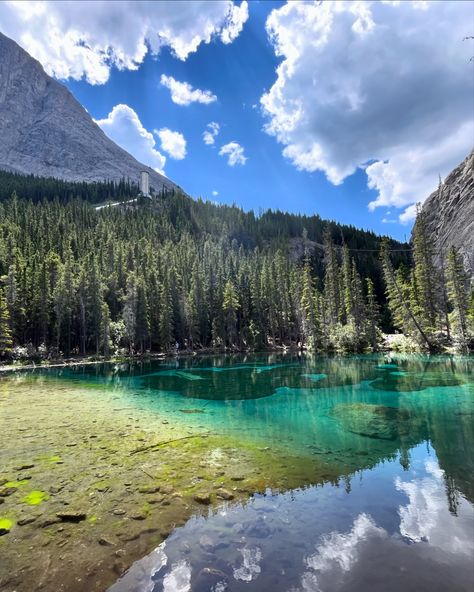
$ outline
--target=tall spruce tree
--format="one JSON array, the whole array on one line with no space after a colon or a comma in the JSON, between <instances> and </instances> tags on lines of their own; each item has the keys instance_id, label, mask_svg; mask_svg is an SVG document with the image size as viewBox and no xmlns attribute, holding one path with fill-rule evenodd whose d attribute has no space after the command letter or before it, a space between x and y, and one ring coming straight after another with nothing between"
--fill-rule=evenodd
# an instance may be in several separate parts
<instances>
[{"instance_id":1,"label":"tall spruce tree","mask_svg":"<svg viewBox=\"0 0 474 592\"><path fill-rule=\"evenodd\" d=\"M419 305L419 321L423 326L425 333L431 334L435 332L439 324L440 304L440 297L441 293L440 284L439 273L434 264L433 257L432 241L426 225L426 216L422 208L418 208L413 234L414 275L416 282L416 295Z\"/></svg>"},{"instance_id":2,"label":"tall spruce tree","mask_svg":"<svg viewBox=\"0 0 474 592\"><path fill-rule=\"evenodd\" d=\"M324 261L325 265L324 288L324 296L327 321L329 326L333 327L340 321L342 312L341 305L341 286L339 268L336 251L329 226L326 226L324 233Z\"/></svg>"},{"instance_id":3,"label":"tall spruce tree","mask_svg":"<svg viewBox=\"0 0 474 592\"><path fill-rule=\"evenodd\" d=\"M0 289L0 357L6 357L11 353L13 344L12 339L12 334L10 326L10 316L6 300L4 293L2 289Z\"/></svg>"},{"instance_id":4,"label":"tall spruce tree","mask_svg":"<svg viewBox=\"0 0 474 592\"><path fill-rule=\"evenodd\" d=\"M459 339L463 347L466 347L468 339L468 311L469 307L468 290L468 279L464 269L462 259L455 247L451 247L448 253L447 270L447 283L448 295L453 307L453 331Z\"/></svg>"}]
</instances>

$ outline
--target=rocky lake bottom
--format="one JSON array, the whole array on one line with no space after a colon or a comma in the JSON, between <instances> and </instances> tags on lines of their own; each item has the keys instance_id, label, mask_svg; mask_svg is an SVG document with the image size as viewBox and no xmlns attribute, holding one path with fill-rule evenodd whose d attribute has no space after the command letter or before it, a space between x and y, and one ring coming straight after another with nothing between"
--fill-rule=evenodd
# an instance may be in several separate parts
<instances>
[{"instance_id":1,"label":"rocky lake bottom","mask_svg":"<svg viewBox=\"0 0 474 592\"><path fill-rule=\"evenodd\" d=\"M474 413L473 358L354 356L350 358L300 358L296 356L252 355L40 370L5 374L0 380L0 590L21 592L34 590L135 592L314 591L385 589L471 590L473 585Z\"/></svg>"}]
</instances>

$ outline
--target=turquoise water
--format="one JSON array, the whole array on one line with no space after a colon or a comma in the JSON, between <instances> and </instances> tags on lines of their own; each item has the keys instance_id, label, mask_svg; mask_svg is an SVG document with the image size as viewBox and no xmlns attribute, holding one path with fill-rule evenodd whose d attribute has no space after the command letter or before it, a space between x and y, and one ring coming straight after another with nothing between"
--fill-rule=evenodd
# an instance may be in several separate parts
<instances>
[{"instance_id":1,"label":"turquoise water","mask_svg":"<svg viewBox=\"0 0 474 592\"><path fill-rule=\"evenodd\" d=\"M474 423L474 358L425 357L421 356L326 358L257 355L190 359L123 366L104 365L45 371L47 375L84 383L107 385L123 404L156 411L185 420L212 433L222 434L305 459L300 486L255 496L245 505L231 503L206 517L195 517L173 532L164 544L139 562L109 590L113 592L231 591L250 590L274 592L361 590L472 590L474 585Z\"/></svg>"}]
</instances>

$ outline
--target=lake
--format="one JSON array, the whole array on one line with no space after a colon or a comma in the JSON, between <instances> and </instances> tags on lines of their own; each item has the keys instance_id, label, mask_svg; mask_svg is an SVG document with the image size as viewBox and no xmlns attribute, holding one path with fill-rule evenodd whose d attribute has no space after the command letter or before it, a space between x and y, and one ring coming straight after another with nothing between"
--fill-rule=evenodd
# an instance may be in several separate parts
<instances>
[{"instance_id":1,"label":"lake","mask_svg":"<svg viewBox=\"0 0 474 592\"><path fill-rule=\"evenodd\" d=\"M245 591L273 592L399 590L472 590L474 585L474 358L412 355L331 357L262 354L177 359L133 364L101 364L9 374L0 378L0 523L7 531L0 538L0 589L23 591L35 589L53 590L126 592Z\"/></svg>"}]
</instances>

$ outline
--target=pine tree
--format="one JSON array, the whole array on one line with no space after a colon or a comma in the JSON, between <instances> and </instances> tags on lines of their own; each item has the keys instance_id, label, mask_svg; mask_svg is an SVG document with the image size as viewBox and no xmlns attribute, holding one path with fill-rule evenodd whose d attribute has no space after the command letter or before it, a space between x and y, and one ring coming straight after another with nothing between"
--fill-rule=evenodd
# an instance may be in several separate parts
<instances>
[{"instance_id":1,"label":"pine tree","mask_svg":"<svg viewBox=\"0 0 474 592\"><path fill-rule=\"evenodd\" d=\"M320 337L318 313L318 306L316 292L311 274L309 263L305 262L302 271L300 304L301 328L302 341L307 345L309 349L314 349L320 345Z\"/></svg>"},{"instance_id":2,"label":"pine tree","mask_svg":"<svg viewBox=\"0 0 474 592\"><path fill-rule=\"evenodd\" d=\"M385 282L388 306L392 315L394 324L400 328L404 333L412 336L416 339L421 341L428 349L432 349L432 345L429 339L420 323L417 319L410 305L408 294L403 289L403 278L399 271L396 276L390 257L389 246L387 241L383 241L381 245L381 259Z\"/></svg>"},{"instance_id":3,"label":"pine tree","mask_svg":"<svg viewBox=\"0 0 474 592\"><path fill-rule=\"evenodd\" d=\"M342 289L344 308L344 318L346 323L347 323L354 319L354 299L352 275L351 262L348 247L344 244L342 251L342 264L341 268L342 280Z\"/></svg>"},{"instance_id":4,"label":"pine tree","mask_svg":"<svg viewBox=\"0 0 474 592\"><path fill-rule=\"evenodd\" d=\"M0 357L4 357L8 356L11 352L13 343L12 340L12 334L10 326L10 316L3 290L0 289Z\"/></svg>"},{"instance_id":5,"label":"pine tree","mask_svg":"<svg viewBox=\"0 0 474 592\"><path fill-rule=\"evenodd\" d=\"M227 280L224 288L222 309L224 314L224 319L227 341L227 345L232 346L234 345L237 334L237 312L240 306L238 297L233 283L231 280Z\"/></svg>"},{"instance_id":6,"label":"pine tree","mask_svg":"<svg viewBox=\"0 0 474 592\"><path fill-rule=\"evenodd\" d=\"M122 318L125 328L125 337L129 350L130 354L133 354L135 350L135 341L137 322L137 280L134 273L130 273L129 278L128 276L124 305L122 314Z\"/></svg>"},{"instance_id":7,"label":"pine tree","mask_svg":"<svg viewBox=\"0 0 474 592\"><path fill-rule=\"evenodd\" d=\"M136 311L135 318L136 318L134 342L139 346L141 354L145 351L147 343L149 339L149 333L150 329L148 301L146 291L145 283L143 278L139 276L136 289Z\"/></svg>"},{"instance_id":8,"label":"pine tree","mask_svg":"<svg viewBox=\"0 0 474 592\"><path fill-rule=\"evenodd\" d=\"M366 278L367 292L366 317L365 324L366 329L365 330L367 341L373 351L378 350L378 332L379 312L379 308L374 290L373 282L370 278Z\"/></svg>"},{"instance_id":9,"label":"pine tree","mask_svg":"<svg viewBox=\"0 0 474 592\"><path fill-rule=\"evenodd\" d=\"M430 333L434 333L438 326L438 320L440 309L439 297L441 292L438 271L435 266L433 261L432 242L426 226L426 217L422 209L418 209L417 216L413 232L414 275L416 280L416 289L418 302L420 303L419 312L419 318L425 332Z\"/></svg>"},{"instance_id":10,"label":"pine tree","mask_svg":"<svg viewBox=\"0 0 474 592\"><path fill-rule=\"evenodd\" d=\"M351 296L352 304L351 317L354 323L356 330L359 334L362 333L364 321L366 317L366 309L362 281L356 267L355 261L352 259L351 272Z\"/></svg>"},{"instance_id":11,"label":"pine tree","mask_svg":"<svg viewBox=\"0 0 474 592\"><path fill-rule=\"evenodd\" d=\"M173 339L173 312L172 297L169 282L169 276L167 272L165 272L160 291L160 301L161 305L160 312L160 321L159 325L160 331L160 343L162 348L166 350L170 347Z\"/></svg>"},{"instance_id":12,"label":"pine tree","mask_svg":"<svg viewBox=\"0 0 474 592\"><path fill-rule=\"evenodd\" d=\"M324 234L324 261L325 265L324 294L325 306L327 310L327 318L329 325L333 327L338 323L341 318L341 307L340 278L339 267L336 252L332 238L330 228L326 227Z\"/></svg>"},{"instance_id":13,"label":"pine tree","mask_svg":"<svg viewBox=\"0 0 474 592\"><path fill-rule=\"evenodd\" d=\"M467 287L468 285L468 279L464 269L462 259L455 247L451 247L448 253L447 272L447 281L448 295L453 307L454 317L453 327L455 334L457 334L463 346L466 346L468 338L468 315L469 303Z\"/></svg>"},{"instance_id":14,"label":"pine tree","mask_svg":"<svg viewBox=\"0 0 474 592\"><path fill-rule=\"evenodd\" d=\"M111 332L111 324L110 311L107 304L104 300L101 305L100 328L100 347L104 356L109 357L112 345Z\"/></svg>"}]
</instances>

